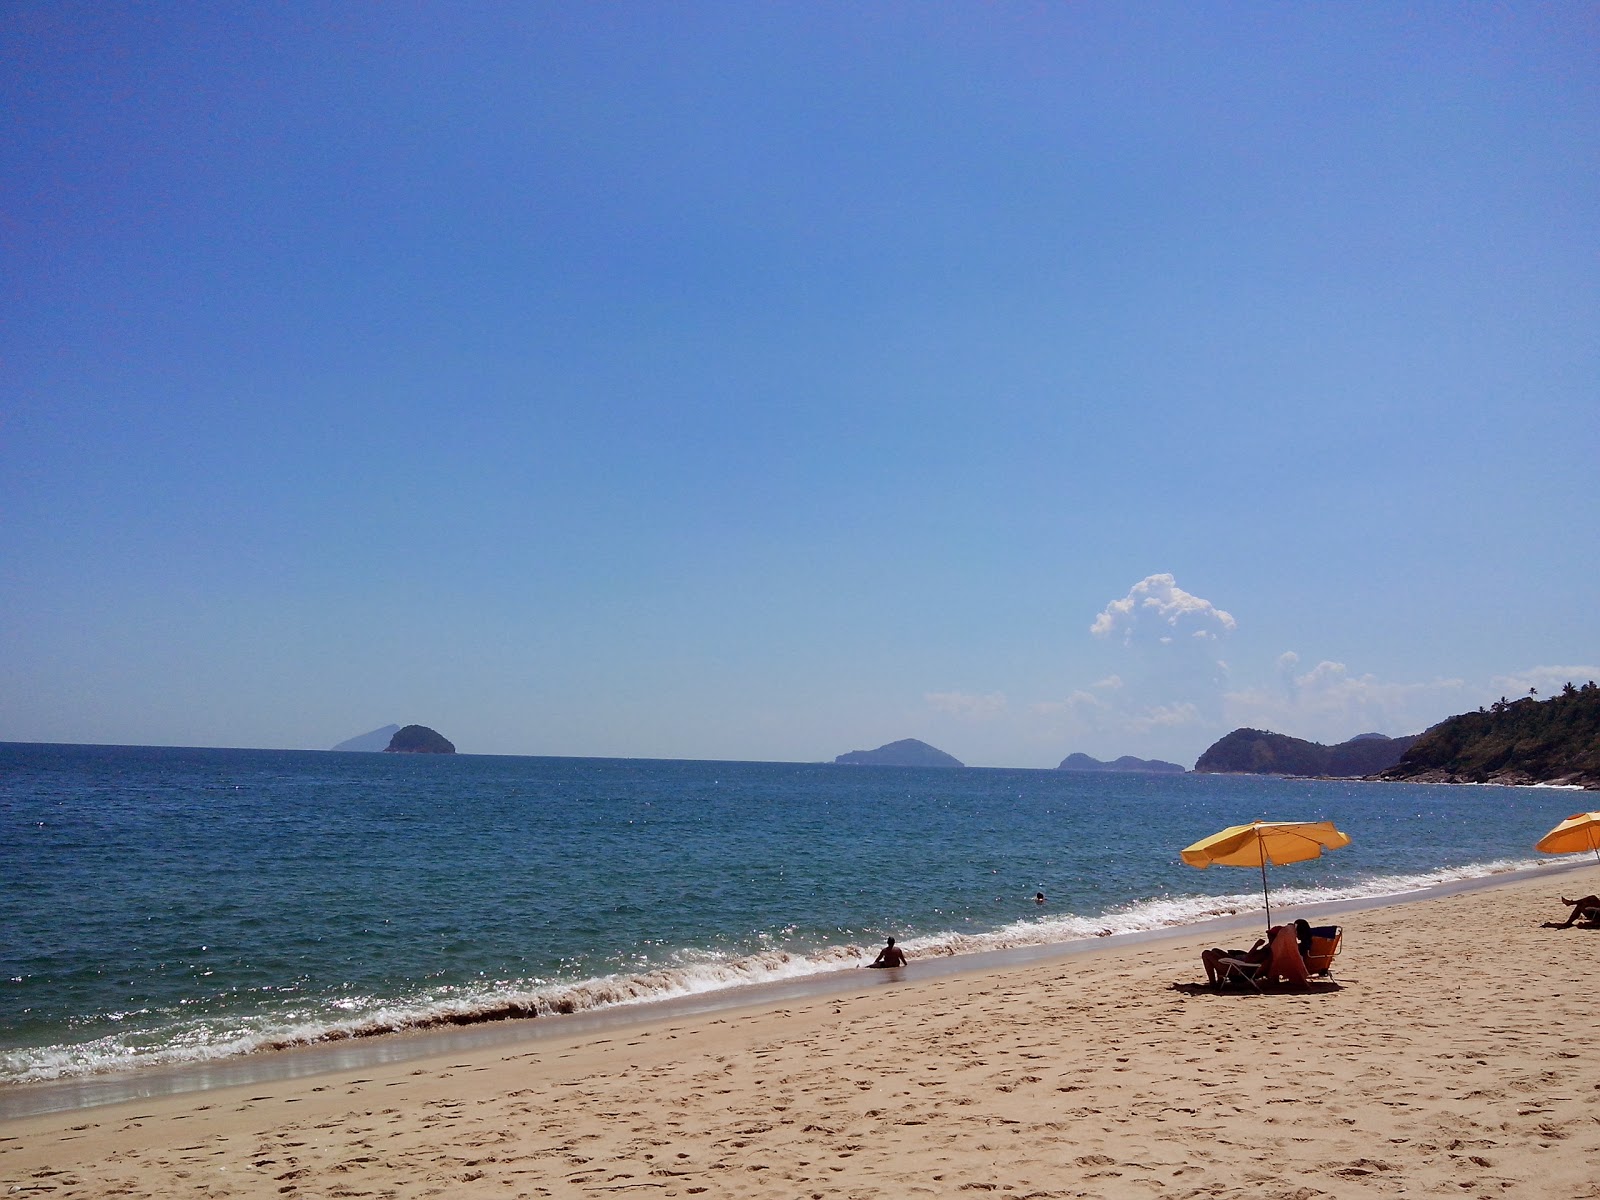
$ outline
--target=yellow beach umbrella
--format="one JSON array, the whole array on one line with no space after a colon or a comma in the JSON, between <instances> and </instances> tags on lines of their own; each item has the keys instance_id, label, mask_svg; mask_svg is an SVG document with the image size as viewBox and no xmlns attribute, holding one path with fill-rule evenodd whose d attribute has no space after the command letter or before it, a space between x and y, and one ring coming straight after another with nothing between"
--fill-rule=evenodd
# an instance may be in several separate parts
<instances>
[{"instance_id":1,"label":"yellow beach umbrella","mask_svg":"<svg viewBox=\"0 0 1600 1200\"><path fill-rule=\"evenodd\" d=\"M1271 923L1266 867L1268 863L1282 865L1320 857L1325 849L1335 849L1348 845L1351 839L1329 821L1307 822L1279 822L1257 821L1250 824L1230 827L1194 843L1181 851L1181 858L1191 866L1204 869L1214 864L1260 868L1268 928Z\"/></svg>"},{"instance_id":2,"label":"yellow beach umbrella","mask_svg":"<svg viewBox=\"0 0 1600 1200\"><path fill-rule=\"evenodd\" d=\"M1557 854L1580 853L1586 850L1593 851L1600 862L1600 812L1576 813L1562 821L1535 844L1535 848L1543 853Z\"/></svg>"}]
</instances>

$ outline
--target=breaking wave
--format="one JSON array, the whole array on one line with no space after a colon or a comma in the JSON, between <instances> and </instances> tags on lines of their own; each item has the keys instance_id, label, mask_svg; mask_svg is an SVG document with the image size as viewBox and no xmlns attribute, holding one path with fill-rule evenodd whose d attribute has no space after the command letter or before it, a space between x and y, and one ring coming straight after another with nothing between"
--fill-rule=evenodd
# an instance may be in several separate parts
<instances>
[{"instance_id":1,"label":"breaking wave","mask_svg":"<svg viewBox=\"0 0 1600 1200\"><path fill-rule=\"evenodd\" d=\"M682 949L671 965L636 973L608 975L570 982L508 981L431 989L401 1000L345 996L330 1004L255 1015L197 1020L175 1012L166 1021L158 1017L139 1032L71 1044L17 1049L0 1054L0 1081L18 1083L65 1079L144 1066L201 1063L250 1053L348 1039L517 1019L542 1018L709 993L860 967L878 948L847 943L802 950L771 950L737 957L699 949ZM1217 896L1169 895L1111 907L1096 914L1042 915L978 933L943 931L903 937L899 941L912 957L953 956L1034 946L1065 945L1126 934L1172 929L1260 911L1260 893L1248 891ZM1273 907L1286 909L1410 895L1445 884L1493 876L1538 865L1535 861L1507 859L1411 874L1396 874L1328 887L1274 886Z\"/></svg>"}]
</instances>

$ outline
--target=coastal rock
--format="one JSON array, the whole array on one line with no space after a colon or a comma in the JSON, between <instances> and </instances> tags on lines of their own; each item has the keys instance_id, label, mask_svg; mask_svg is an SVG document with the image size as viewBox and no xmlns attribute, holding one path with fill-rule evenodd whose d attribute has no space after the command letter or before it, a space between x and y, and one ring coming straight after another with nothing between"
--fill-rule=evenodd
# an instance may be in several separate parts
<instances>
[{"instance_id":1,"label":"coastal rock","mask_svg":"<svg viewBox=\"0 0 1600 1200\"><path fill-rule=\"evenodd\" d=\"M952 756L916 739L903 739L874 749L853 751L836 757L834 763L852 765L875 765L905 767L962 767L964 764Z\"/></svg>"},{"instance_id":2,"label":"coastal rock","mask_svg":"<svg viewBox=\"0 0 1600 1200\"><path fill-rule=\"evenodd\" d=\"M1126 755L1122 756L1111 762L1104 762L1082 753L1073 753L1061 762L1057 769L1065 771L1096 772L1171 773L1186 773L1186 768L1178 764L1160 760L1148 760Z\"/></svg>"},{"instance_id":3,"label":"coastal rock","mask_svg":"<svg viewBox=\"0 0 1600 1200\"><path fill-rule=\"evenodd\" d=\"M391 724L362 735L348 739L330 748L334 751L349 752L381 752L387 749L393 736L401 727L396 724Z\"/></svg>"},{"instance_id":4,"label":"coastal rock","mask_svg":"<svg viewBox=\"0 0 1600 1200\"><path fill-rule=\"evenodd\" d=\"M1377 734L1365 734L1332 747L1264 730L1241 728L1229 733L1206 750L1195 763L1195 772L1213 773L1266 774L1303 777L1360 778L1380 772L1398 763L1405 752L1417 741L1417 734L1394 739Z\"/></svg>"},{"instance_id":5,"label":"coastal rock","mask_svg":"<svg viewBox=\"0 0 1600 1200\"><path fill-rule=\"evenodd\" d=\"M453 744L431 728L418 725L408 725L395 732L384 752L393 753L453 754L457 751Z\"/></svg>"}]
</instances>

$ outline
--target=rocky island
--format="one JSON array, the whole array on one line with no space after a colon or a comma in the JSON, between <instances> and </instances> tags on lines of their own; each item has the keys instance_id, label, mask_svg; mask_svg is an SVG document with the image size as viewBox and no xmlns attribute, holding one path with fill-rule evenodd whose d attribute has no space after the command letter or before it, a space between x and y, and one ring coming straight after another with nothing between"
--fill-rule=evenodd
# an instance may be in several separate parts
<instances>
[{"instance_id":1,"label":"rocky island","mask_svg":"<svg viewBox=\"0 0 1600 1200\"><path fill-rule=\"evenodd\" d=\"M1181 773L1186 773L1186 768L1178 764L1160 760L1147 760L1125 755L1107 763L1082 753L1072 753L1059 764L1058 770L1086 772Z\"/></svg>"},{"instance_id":2,"label":"rocky island","mask_svg":"<svg viewBox=\"0 0 1600 1200\"><path fill-rule=\"evenodd\" d=\"M384 752L389 753L453 754L457 751L453 744L431 728L418 725L408 725L395 732Z\"/></svg>"},{"instance_id":3,"label":"rocky island","mask_svg":"<svg viewBox=\"0 0 1600 1200\"><path fill-rule=\"evenodd\" d=\"M961 767L965 765L952 756L916 739L904 739L878 747L873 750L859 750L840 755L833 761L837 764L894 766L899 767Z\"/></svg>"}]
</instances>

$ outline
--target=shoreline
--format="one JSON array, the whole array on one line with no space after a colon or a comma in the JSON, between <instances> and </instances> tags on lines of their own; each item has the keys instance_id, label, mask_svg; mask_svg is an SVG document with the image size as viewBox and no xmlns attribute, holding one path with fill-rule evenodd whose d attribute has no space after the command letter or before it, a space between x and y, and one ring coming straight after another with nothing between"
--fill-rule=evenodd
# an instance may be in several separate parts
<instances>
[{"instance_id":1,"label":"shoreline","mask_svg":"<svg viewBox=\"0 0 1600 1200\"><path fill-rule=\"evenodd\" d=\"M917 970L850 974L833 993L597 1030L562 1022L559 1036L342 1071L25 1118L0 1125L0 1186L67 1197L530 1196L698 1195L887 1197L1001 1190L1022 1196L1341 1197L1439 1193L1476 1196L1600 1198L1590 1165L1600 1154L1600 1055L1588 1045L1593 1010L1584 947L1600 950L1600 930L1544 930L1562 890L1600 891L1600 866L1571 864L1356 910L1331 984L1308 991L1213 991L1197 984L1206 932L1093 949L1077 956L919 977Z\"/></svg>"},{"instance_id":2,"label":"shoreline","mask_svg":"<svg viewBox=\"0 0 1600 1200\"><path fill-rule=\"evenodd\" d=\"M1564 917L1557 895L1600 891L1600 867L1589 862L1353 910L1333 981L1304 990L1210 990L1197 960L1210 929L1026 963L933 974L916 969L849 973L832 992L603 1028L561 1022L555 1035L497 1046L441 1049L424 1058L18 1119L0 1126L0 1187L61 1197L592 1196L891 1197L997 1191L1032 1197L1149 1195L1227 1200L1418 1195L1600 1198L1592 1166L1600 1157L1600 1052L1592 1047L1592 955L1600 950L1600 929L1542 927Z\"/></svg>"},{"instance_id":3,"label":"shoreline","mask_svg":"<svg viewBox=\"0 0 1600 1200\"><path fill-rule=\"evenodd\" d=\"M734 985L656 999L618 1003L570 1013L499 1017L436 1024L255 1050L204 1061L146 1065L46 1081L0 1084L0 1123L53 1113L84 1111L127 1102L314 1078L321 1075L417 1061L443 1054L484 1051L580 1035L621 1034L652 1023L826 998L842 990L883 987L1034 965L1054 965L1085 956L1116 955L1143 946L1200 938L1216 941L1263 925L1265 912L1241 912L1168 926L1060 941L918 957L904 970L862 973L860 964L780 979ZM1568 874L1597 864L1580 861L1551 863L1447 881L1408 891L1342 899L1314 905L1274 905L1273 923L1300 917L1329 918Z\"/></svg>"}]
</instances>

